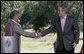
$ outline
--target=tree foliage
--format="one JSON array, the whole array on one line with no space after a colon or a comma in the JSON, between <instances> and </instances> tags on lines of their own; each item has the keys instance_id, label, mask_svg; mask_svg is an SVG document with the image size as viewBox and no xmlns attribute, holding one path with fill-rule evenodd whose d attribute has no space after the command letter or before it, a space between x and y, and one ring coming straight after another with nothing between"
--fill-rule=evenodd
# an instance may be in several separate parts
<instances>
[{"instance_id":1,"label":"tree foliage","mask_svg":"<svg viewBox=\"0 0 84 54\"><path fill-rule=\"evenodd\" d=\"M27 23L34 25L33 26L33 28L35 31L39 29L39 30L43 30L45 26L46 27L48 24L52 24L51 23L54 19L58 17L57 10L58 5L63 4L61 5L66 5L68 9L68 15L74 16L74 18L76 18L79 24L80 29L82 30L83 28L83 1L1 1L1 27L3 30L5 22L8 22L10 20L9 15L12 10L17 9L21 12L21 14L20 23L23 28L24 25L25 27Z\"/></svg>"}]
</instances>

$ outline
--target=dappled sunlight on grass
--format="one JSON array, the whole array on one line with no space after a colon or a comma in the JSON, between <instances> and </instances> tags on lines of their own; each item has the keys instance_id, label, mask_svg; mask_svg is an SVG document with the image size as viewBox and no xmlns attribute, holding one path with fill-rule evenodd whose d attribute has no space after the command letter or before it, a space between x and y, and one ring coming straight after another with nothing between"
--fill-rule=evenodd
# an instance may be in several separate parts
<instances>
[{"instance_id":1,"label":"dappled sunlight on grass","mask_svg":"<svg viewBox=\"0 0 84 54\"><path fill-rule=\"evenodd\" d=\"M53 43L56 41L57 34L51 33L47 35L46 36L39 39L25 38L27 37L21 36L21 53L54 53ZM75 53L79 53L82 45L83 44L83 40L80 40L79 43L75 49ZM83 38L83 33L81 31L80 36L80 38ZM34 32L32 29L29 29L25 31L32 32L33 31Z\"/></svg>"}]
</instances>

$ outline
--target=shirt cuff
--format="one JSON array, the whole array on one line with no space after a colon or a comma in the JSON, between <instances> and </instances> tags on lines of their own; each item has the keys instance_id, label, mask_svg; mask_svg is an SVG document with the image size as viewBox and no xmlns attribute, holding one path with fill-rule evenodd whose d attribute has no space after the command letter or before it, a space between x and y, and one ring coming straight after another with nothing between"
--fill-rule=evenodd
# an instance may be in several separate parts
<instances>
[{"instance_id":1,"label":"shirt cuff","mask_svg":"<svg viewBox=\"0 0 84 54\"><path fill-rule=\"evenodd\" d=\"M37 33L35 33L35 36L37 36Z\"/></svg>"}]
</instances>

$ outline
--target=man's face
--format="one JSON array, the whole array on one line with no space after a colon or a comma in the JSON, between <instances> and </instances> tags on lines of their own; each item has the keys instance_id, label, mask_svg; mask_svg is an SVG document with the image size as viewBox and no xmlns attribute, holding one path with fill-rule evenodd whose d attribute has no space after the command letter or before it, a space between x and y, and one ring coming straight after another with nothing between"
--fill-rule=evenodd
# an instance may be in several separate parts
<instances>
[{"instance_id":1,"label":"man's face","mask_svg":"<svg viewBox=\"0 0 84 54\"><path fill-rule=\"evenodd\" d=\"M58 14L61 18L62 17L65 15L65 11L61 8L63 7L58 7Z\"/></svg>"},{"instance_id":2,"label":"man's face","mask_svg":"<svg viewBox=\"0 0 84 54\"><path fill-rule=\"evenodd\" d=\"M18 21L20 17L20 16L19 12L16 16L14 16Z\"/></svg>"}]
</instances>

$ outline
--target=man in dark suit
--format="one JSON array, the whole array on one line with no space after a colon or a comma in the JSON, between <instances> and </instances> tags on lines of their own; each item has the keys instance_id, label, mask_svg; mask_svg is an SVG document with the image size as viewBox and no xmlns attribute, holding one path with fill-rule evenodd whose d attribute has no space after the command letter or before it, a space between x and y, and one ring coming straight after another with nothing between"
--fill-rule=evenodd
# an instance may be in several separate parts
<instances>
[{"instance_id":1,"label":"man in dark suit","mask_svg":"<svg viewBox=\"0 0 84 54\"><path fill-rule=\"evenodd\" d=\"M51 32L56 29L57 31L57 40L54 44L55 49L55 53L64 53L62 52L69 53L74 53L74 49L78 43L79 41L79 33L80 35L78 24L76 20L74 18L67 15L67 8L65 6L59 5L58 8L58 13L59 17L55 19L50 27L51 28L49 28L45 30L40 33L39 34L43 37L47 34Z\"/></svg>"}]
</instances>

